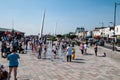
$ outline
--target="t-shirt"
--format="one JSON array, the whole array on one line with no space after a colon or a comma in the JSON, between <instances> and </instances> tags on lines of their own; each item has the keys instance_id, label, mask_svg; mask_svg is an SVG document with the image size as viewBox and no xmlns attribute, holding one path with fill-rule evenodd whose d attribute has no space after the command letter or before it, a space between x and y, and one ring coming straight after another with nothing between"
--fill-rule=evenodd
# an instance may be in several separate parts
<instances>
[{"instance_id":1,"label":"t-shirt","mask_svg":"<svg viewBox=\"0 0 120 80\"><path fill-rule=\"evenodd\" d=\"M67 55L71 55L72 53L72 47L67 47Z\"/></svg>"},{"instance_id":2,"label":"t-shirt","mask_svg":"<svg viewBox=\"0 0 120 80\"><path fill-rule=\"evenodd\" d=\"M15 53L13 54L9 54L7 57L9 61L9 64L7 65L12 66L18 66L19 63L18 62L19 55Z\"/></svg>"},{"instance_id":3,"label":"t-shirt","mask_svg":"<svg viewBox=\"0 0 120 80\"><path fill-rule=\"evenodd\" d=\"M84 45L80 45L80 50L84 50Z\"/></svg>"},{"instance_id":4,"label":"t-shirt","mask_svg":"<svg viewBox=\"0 0 120 80\"><path fill-rule=\"evenodd\" d=\"M54 51L56 51L56 46L54 45L52 49Z\"/></svg>"},{"instance_id":5,"label":"t-shirt","mask_svg":"<svg viewBox=\"0 0 120 80\"><path fill-rule=\"evenodd\" d=\"M75 49L73 47L72 49L72 53L75 53Z\"/></svg>"},{"instance_id":6,"label":"t-shirt","mask_svg":"<svg viewBox=\"0 0 120 80\"><path fill-rule=\"evenodd\" d=\"M85 43L84 45L84 49L87 49L87 45Z\"/></svg>"}]
</instances>

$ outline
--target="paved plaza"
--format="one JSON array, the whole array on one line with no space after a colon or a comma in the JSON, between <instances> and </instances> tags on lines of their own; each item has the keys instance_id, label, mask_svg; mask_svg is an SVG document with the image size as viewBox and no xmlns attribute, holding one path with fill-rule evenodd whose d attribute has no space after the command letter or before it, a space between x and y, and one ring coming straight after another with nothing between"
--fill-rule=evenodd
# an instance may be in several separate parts
<instances>
[{"instance_id":1,"label":"paved plaza","mask_svg":"<svg viewBox=\"0 0 120 80\"><path fill-rule=\"evenodd\" d=\"M35 54L34 54L29 50L27 54L20 54L21 59L19 61L20 63L18 69L18 80L120 80L120 63L112 58L111 58L109 53L108 57L103 57L103 52L108 50L103 49L99 49L102 51L99 51L98 56L97 58L94 54L93 47L88 48L87 53L86 55L82 55L80 51L78 46L75 46L76 52L76 59L71 62L66 62L66 58L61 53L61 51L59 51L59 58L52 61L51 58L51 49L48 49L47 55L47 59L37 59ZM0 63L5 65L5 68L8 69L7 64L9 62L5 59L4 58L0 58ZM11 79L12 80L13 80L13 73Z\"/></svg>"}]
</instances>

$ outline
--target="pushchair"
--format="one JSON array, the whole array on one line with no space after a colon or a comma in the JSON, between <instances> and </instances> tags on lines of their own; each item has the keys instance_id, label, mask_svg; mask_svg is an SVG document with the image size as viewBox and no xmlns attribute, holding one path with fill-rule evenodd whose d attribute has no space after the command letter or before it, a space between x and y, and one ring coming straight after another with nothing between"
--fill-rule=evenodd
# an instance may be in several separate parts
<instances>
[{"instance_id":1,"label":"pushchair","mask_svg":"<svg viewBox=\"0 0 120 80\"><path fill-rule=\"evenodd\" d=\"M7 80L8 76L8 72L5 70L4 66L0 64L0 80Z\"/></svg>"}]
</instances>

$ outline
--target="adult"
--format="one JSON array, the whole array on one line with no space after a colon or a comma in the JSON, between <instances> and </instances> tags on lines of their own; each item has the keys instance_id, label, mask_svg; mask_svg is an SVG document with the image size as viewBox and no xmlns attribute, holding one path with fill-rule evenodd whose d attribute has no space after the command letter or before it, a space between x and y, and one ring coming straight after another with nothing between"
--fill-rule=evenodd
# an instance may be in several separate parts
<instances>
[{"instance_id":1,"label":"adult","mask_svg":"<svg viewBox=\"0 0 120 80\"><path fill-rule=\"evenodd\" d=\"M86 55L87 51L87 44L85 42L84 47L84 51L86 52L84 52Z\"/></svg>"},{"instance_id":2,"label":"adult","mask_svg":"<svg viewBox=\"0 0 120 80\"><path fill-rule=\"evenodd\" d=\"M55 60L56 58L57 52L56 45L57 44L53 44L52 48L52 52L54 57Z\"/></svg>"},{"instance_id":3,"label":"adult","mask_svg":"<svg viewBox=\"0 0 120 80\"><path fill-rule=\"evenodd\" d=\"M67 46L67 44L66 43L62 43L62 49L64 52Z\"/></svg>"},{"instance_id":4,"label":"adult","mask_svg":"<svg viewBox=\"0 0 120 80\"><path fill-rule=\"evenodd\" d=\"M46 58L47 46L47 44L44 44L44 58Z\"/></svg>"},{"instance_id":5,"label":"adult","mask_svg":"<svg viewBox=\"0 0 120 80\"><path fill-rule=\"evenodd\" d=\"M1 50L1 57L5 58L6 56L7 49L6 44L6 42L4 41L2 41Z\"/></svg>"},{"instance_id":6,"label":"adult","mask_svg":"<svg viewBox=\"0 0 120 80\"><path fill-rule=\"evenodd\" d=\"M13 49L17 51L18 49L18 40L16 39L15 38L12 44L13 44Z\"/></svg>"},{"instance_id":7,"label":"adult","mask_svg":"<svg viewBox=\"0 0 120 80\"><path fill-rule=\"evenodd\" d=\"M29 39L27 38L25 39L26 51L27 51Z\"/></svg>"},{"instance_id":8,"label":"adult","mask_svg":"<svg viewBox=\"0 0 120 80\"><path fill-rule=\"evenodd\" d=\"M22 47L22 42L20 40L18 45L19 53L21 53L22 51L22 54L24 49Z\"/></svg>"},{"instance_id":9,"label":"adult","mask_svg":"<svg viewBox=\"0 0 120 80\"><path fill-rule=\"evenodd\" d=\"M71 62L72 49L72 46L71 48L70 43L67 48L67 62Z\"/></svg>"},{"instance_id":10,"label":"adult","mask_svg":"<svg viewBox=\"0 0 120 80\"><path fill-rule=\"evenodd\" d=\"M82 42L80 45L80 49L83 56L84 53L84 44Z\"/></svg>"},{"instance_id":11,"label":"adult","mask_svg":"<svg viewBox=\"0 0 120 80\"><path fill-rule=\"evenodd\" d=\"M98 48L96 43L94 46L95 56L97 56L97 54Z\"/></svg>"},{"instance_id":12,"label":"adult","mask_svg":"<svg viewBox=\"0 0 120 80\"><path fill-rule=\"evenodd\" d=\"M21 57L15 52L17 51L13 49L11 54L8 55L7 58L9 62L9 66L8 64L9 68L8 75L8 80L10 79L11 73L14 68L14 80L17 80L17 69L19 64L18 59Z\"/></svg>"},{"instance_id":13,"label":"adult","mask_svg":"<svg viewBox=\"0 0 120 80\"><path fill-rule=\"evenodd\" d=\"M37 49L38 55L38 59L41 59L42 49L42 44L38 44Z\"/></svg>"}]
</instances>

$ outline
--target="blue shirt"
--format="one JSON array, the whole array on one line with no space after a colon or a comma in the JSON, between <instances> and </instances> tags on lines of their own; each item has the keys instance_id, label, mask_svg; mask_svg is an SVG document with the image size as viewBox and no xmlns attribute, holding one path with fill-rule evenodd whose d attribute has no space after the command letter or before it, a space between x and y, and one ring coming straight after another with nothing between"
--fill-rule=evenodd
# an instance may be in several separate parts
<instances>
[{"instance_id":1,"label":"blue shirt","mask_svg":"<svg viewBox=\"0 0 120 80\"><path fill-rule=\"evenodd\" d=\"M9 66L18 66L19 63L18 62L19 55L15 53L13 54L9 54L7 57L9 61Z\"/></svg>"}]
</instances>

